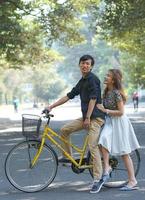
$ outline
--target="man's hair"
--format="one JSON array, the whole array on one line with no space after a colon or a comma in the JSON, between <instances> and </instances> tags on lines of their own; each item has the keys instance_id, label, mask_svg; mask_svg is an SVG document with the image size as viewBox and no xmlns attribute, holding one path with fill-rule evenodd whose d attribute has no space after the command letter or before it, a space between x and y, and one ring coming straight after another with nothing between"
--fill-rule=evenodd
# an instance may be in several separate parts
<instances>
[{"instance_id":1,"label":"man's hair","mask_svg":"<svg viewBox=\"0 0 145 200\"><path fill-rule=\"evenodd\" d=\"M94 58L92 56L88 55L84 55L80 58L79 63L79 65L81 61L91 60L91 65L92 67L95 63Z\"/></svg>"}]
</instances>

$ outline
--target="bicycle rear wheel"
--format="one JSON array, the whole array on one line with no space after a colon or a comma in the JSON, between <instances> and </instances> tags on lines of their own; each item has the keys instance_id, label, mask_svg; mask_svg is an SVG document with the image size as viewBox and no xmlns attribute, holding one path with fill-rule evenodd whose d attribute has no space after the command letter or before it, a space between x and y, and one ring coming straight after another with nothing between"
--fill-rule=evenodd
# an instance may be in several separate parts
<instances>
[{"instance_id":1,"label":"bicycle rear wheel","mask_svg":"<svg viewBox=\"0 0 145 200\"><path fill-rule=\"evenodd\" d=\"M5 163L5 172L8 179L11 184L16 188L22 191L27 192L35 192L40 191L47 187L47 186L51 184L55 177L57 172L58 164L57 156L54 150L49 146L45 144L38 160L33 168L31 168L31 162L36 154L40 145L40 141L31 140L30 141L26 141L19 144L14 147L8 154Z\"/></svg>"},{"instance_id":2,"label":"bicycle rear wheel","mask_svg":"<svg viewBox=\"0 0 145 200\"><path fill-rule=\"evenodd\" d=\"M110 156L110 157L109 161L111 166L113 170L112 171L111 176L108 181L103 185L106 187L110 187L117 188L122 186L126 184L127 182L127 176L128 178L126 167L125 169L124 163L121 157L122 156ZM135 172L135 176L137 176L140 166L140 155L138 150L134 150L130 155L131 158L133 162ZM88 159L87 159L89 164L92 163L92 160L90 152L88 154ZM93 177L93 173L92 169L89 169L89 171L92 177ZM103 160L102 163L103 165Z\"/></svg>"}]
</instances>

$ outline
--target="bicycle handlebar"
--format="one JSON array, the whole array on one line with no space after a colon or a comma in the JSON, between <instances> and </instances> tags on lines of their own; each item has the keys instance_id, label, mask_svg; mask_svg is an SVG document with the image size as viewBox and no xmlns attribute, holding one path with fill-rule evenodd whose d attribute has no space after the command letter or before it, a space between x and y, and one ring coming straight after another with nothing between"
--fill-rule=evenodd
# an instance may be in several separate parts
<instances>
[{"instance_id":1,"label":"bicycle handlebar","mask_svg":"<svg viewBox=\"0 0 145 200\"><path fill-rule=\"evenodd\" d=\"M43 115L44 113L46 118L54 117L54 115L49 113L51 112L47 109L44 109L42 112Z\"/></svg>"}]
</instances>

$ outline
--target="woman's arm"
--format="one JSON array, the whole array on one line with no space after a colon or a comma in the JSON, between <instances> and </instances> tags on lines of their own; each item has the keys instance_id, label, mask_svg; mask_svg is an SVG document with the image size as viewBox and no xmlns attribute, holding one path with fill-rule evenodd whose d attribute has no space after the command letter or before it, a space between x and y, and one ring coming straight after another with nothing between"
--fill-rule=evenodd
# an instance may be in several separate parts
<instances>
[{"instance_id":1,"label":"woman's arm","mask_svg":"<svg viewBox=\"0 0 145 200\"><path fill-rule=\"evenodd\" d=\"M98 109L99 109L103 112L111 116L122 116L124 113L124 105L123 101L118 101L117 104L118 109L116 110L105 109L103 105L101 104L97 104Z\"/></svg>"}]
</instances>

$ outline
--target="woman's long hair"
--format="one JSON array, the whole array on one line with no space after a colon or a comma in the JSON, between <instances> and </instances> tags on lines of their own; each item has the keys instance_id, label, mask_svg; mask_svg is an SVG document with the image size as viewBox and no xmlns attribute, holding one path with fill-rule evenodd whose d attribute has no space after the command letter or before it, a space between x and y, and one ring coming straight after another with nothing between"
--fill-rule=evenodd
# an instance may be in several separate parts
<instances>
[{"instance_id":1,"label":"woman's long hair","mask_svg":"<svg viewBox=\"0 0 145 200\"><path fill-rule=\"evenodd\" d=\"M109 72L111 72L114 83L114 89L115 89L119 90L123 99L124 104L126 101L126 97L122 84L122 72L118 69L109 69ZM103 97L106 97L106 95L108 91L107 85L104 91Z\"/></svg>"}]
</instances>

